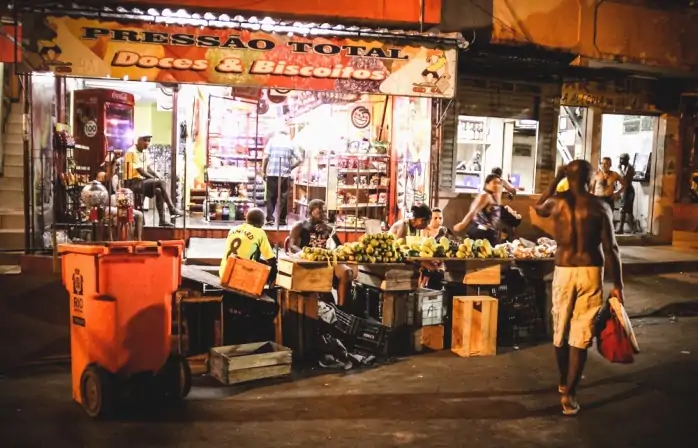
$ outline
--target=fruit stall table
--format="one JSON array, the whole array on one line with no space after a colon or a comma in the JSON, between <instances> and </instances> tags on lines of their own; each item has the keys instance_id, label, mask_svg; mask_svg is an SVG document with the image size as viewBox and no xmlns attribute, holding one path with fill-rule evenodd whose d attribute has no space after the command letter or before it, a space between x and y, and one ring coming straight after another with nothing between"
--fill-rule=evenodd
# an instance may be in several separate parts
<instances>
[{"instance_id":1,"label":"fruit stall table","mask_svg":"<svg viewBox=\"0 0 698 448\"><path fill-rule=\"evenodd\" d=\"M497 298L501 302L508 300L514 300L509 295L508 274L515 268L519 269L530 289L535 290L535 294L526 296L522 294L518 295L519 301L524 301L524 296L529 300L525 303L516 303L516 307L525 306L531 308L531 313L538 316L541 320L547 337L552 336L552 323L550 317L552 302L552 291L551 284L554 267L554 259L550 257L542 258L469 258L465 259L453 258L435 258L408 258L410 262L421 264L428 263L441 264L444 276L443 284L444 288L444 306L446 310L444 321L445 327L445 345L457 349L451 339L453 336L454 320L458 318L454 310L454 297L470 297L485 296Z\"/></svg>"},{"instance_id":2,"label":"fruit stall table","mask_svg":"<svg viewBox=\"0 0 698 448\"><path fill-rule=\"evenodd\" d=\"M278 259L276 284L279 288L278 293L278 314L276 320L276 343L292 349L294 359L300 360L309 359L317 352L319 323L318 318L318 301L331 299L334 270L332 264L325 261L311 261L298 257L290 256Z\"/></svg>"}]
</instances>

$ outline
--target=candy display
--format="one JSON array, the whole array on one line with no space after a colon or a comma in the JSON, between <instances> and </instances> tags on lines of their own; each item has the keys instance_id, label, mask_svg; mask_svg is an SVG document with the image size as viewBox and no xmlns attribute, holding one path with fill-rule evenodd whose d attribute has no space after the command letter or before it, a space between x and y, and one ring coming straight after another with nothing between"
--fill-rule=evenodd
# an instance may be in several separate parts
<instances>
[{"instance_id":1,"label":"candy display","mask_svg":"<svg viewBox=\"0 0 698 448\"><path fill-rule=\"evenodd\" d=\"M104 207L108 204L109 195L105 187L98 181L94 180L84 187L81 193L81 201L88 207Z\"/></svg>"}]
</instances>

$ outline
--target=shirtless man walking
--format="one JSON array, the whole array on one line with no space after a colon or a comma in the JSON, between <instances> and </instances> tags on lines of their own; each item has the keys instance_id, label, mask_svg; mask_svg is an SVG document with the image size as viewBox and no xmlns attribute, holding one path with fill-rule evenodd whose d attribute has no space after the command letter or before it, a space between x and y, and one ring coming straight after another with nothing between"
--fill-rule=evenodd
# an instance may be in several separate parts
<instances>
[{"instance_id":1,"label":"shirtless man walking","mask_svg":"<svg viewBox=\"0 0 698 448\"><path fill-rule=\"evenodd\" d=\"M625 188L625 184L624 180L620 174L612 170L612 160L608 157L604 157L602 160L602 164L601 168L594 177L591 183L591 190L594 195L601 198L608 203L612 210L615 208L615 200L620 198ZM615 191L615 187L616 183L621 183L621 188L617 191Z\"/></svg>"},{"instance_id":2,"label":"shirtless man walking","mask_svg":"<svg viewBox=\"0 0 698 448\"><path fill-rule=\"evenodd\" d=\"M560 375L558 389L561 394L562 411L564 415L576 415L580 408L576 398L577 387L581 378L587 357L587 351L592 343L594 320L603 303L603 273L605 257L609 258L610 277L614 286L610 294L623 302L623 284L619 250L614 231L611 209L604 200L589 193L588 189L592 168L585 160L575 160L565 167L560 167L555 180L541 197L535 207L537 214L542 217L552 217L554 222L554 234L557 246L553 284L552 312L554 324L553 342ZM556 186L566 176L570 189L555 195Z\"/></svg>"}]
</instances>

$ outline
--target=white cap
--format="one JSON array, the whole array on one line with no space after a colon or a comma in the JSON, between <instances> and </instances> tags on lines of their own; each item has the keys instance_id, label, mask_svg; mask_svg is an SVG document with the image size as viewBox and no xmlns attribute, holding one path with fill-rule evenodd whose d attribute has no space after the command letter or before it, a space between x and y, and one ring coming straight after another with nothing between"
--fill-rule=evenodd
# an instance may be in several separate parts
<instances>
[{"instance_id":1,"label":"white cap","mask_svg":"<svg viewBox=\"0 0 698 448\"><path fill-rule=\"evenodd\" d=\"M148 131L142 131L136 134L136 138L137 140L143 138L152 138L152 133Z\"/></svg>"}]
</instances>

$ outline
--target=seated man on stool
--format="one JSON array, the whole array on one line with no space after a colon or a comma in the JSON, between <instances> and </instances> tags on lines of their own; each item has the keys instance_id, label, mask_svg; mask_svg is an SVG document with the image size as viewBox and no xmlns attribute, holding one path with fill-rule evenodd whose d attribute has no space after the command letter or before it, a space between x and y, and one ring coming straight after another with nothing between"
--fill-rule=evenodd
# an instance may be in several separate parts
<instances>
[{"instance_id":1,"label":"seated man on stool","mask_svg":"<svg viewBox=\"0 0 698 448\"><path fill-rule=\"evenodd\" d=\"M174 225L165 219L163 203L167 204L172 219L183 215L183 213L175 207L169 196L164 182L152 168L148 163L148 154L147 149L150 143L152 136L147 134L143 134L138 136L136 143L126 152L125 159L125 167L124 174L125 186L133 190L134 194L141 194L149 198L154 198L159 218L159 225L162 227L171 227Z\"/></svg>"},{"instance_id":2,"label":"seated man on stool","mask_svg":"<svg viewBox=\"0 0 698 448\"><path fill-rule=\"evenodd\" d=\"M328 248L328 243L331 239L336 247L342 244L334 231L333 227L328 224L327 219L327 214L324 201L315 198L308 203L308 219L295 223L290 232L290 252L296 254L306 247L311 247ZM351 287L354 276L354 272L352 268L345 264L336 264L334 271L334 282L337 292L337 305L341 307L345 305L351 293Z\"/></svg>"},{"instance_id":3,"label":"seated man on stool","mask_svg":"<svg viewBox=\"0 0 698 448\"><path fill-rule=\"evenodd\" d=\"M272 273L269 280L270 284L273 281L276 255L273 250L266 234L262 228L265 222L265 216L263 211L258 208L254 208L248 211L246 218L246 222L230 230L225 245L225 252L220 264L219 275L223 276L228 257L232 255L237 257L260 262L260 258L264 260L268 265L272 266Z\"/></svg>"},{"instance_id":4,"label":"seated man on stool","mask_svg":"<svg viewBox=\"0 0 698 448\"><path fill-rule=\"evenodd\" d=\"M225 247L218 274L223 277L228 258L232 256L258 262L262 260L272 267L267 283L273 284L276 273L276 255L265 232L262 228L265 222L265 214L260 208L253 208L247 212L246 222L230 230L226 240ZM234 329L226 332L223 339L225 344L236 343L235 339L242 336L249 342L267 339L268 335L273 333L273 316L276 316L278 308L274 304L259 300L253 300L232 290L225 290L223 297L224 307L228 310L225 319L240 319L239 313L243 310L250 313L251 319L245 318L225 327ZM252 328L244 331L244 335L238 334L249 324Z\"/></svg>"}]
</instances>

